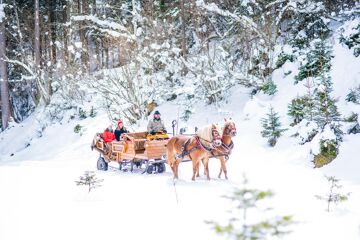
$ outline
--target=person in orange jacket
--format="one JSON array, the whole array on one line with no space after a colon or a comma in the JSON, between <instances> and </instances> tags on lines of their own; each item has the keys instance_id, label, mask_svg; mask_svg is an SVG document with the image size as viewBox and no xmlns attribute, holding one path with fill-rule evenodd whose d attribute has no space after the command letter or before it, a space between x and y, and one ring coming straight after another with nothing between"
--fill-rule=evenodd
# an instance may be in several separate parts
<instances>
[{"instance_id":1,"label":"person in orange jacket","mask_svg":"<svg viewBox=\"0 0 360 240\"><path fill-rule=\"evenodd\" d=\"M104 130L106 131L103 132L103 139L105 143L112 142L114 139L115 141L115 136L113 131L112 129L112 125L108 125L110 126Z\"/></svg>"}]
</instances>

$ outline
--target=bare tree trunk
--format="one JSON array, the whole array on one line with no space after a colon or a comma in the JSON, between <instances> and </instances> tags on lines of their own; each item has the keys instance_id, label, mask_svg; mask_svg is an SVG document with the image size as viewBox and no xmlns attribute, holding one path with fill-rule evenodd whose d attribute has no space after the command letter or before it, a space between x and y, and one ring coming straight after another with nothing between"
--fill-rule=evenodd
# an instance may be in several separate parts
<instances>
[{"instance_id":1,"label":"bare tree trunk","mask_svg":"<svg viewBox=\"0 0 360 240\"><path fill-rule=\"evenodd\" d=\"M88 53L87 40L85 34L84 25L84 21L79 21L79 30L80 40L82 44L81 59L82 64L85 69L88 70L89 68L89 57ZM86 4L87 4L86 0L78 0L78 11L79 15L82 15L86 14Z\"/></svg>"},{"instance_id":2,"label":"bare tree trunk","mask_svg":"<svg viewBox=\"0 0 360 240\"><path fill-rule=\"evenodd\" d=\"M105 55L105 64L104 64L106 68L109 68L109 41L107 37L104 37L104 42L103 40L104 45Z\"/></svg>"},{"instance_id":3,"label":"bare tree trunk","mask_svg":"<svg viewBox=\"0 0 360 240\"><path fill-rule=\"evenodd\" d=\"M41 42L40 35L40 28L39 9L39 0L35 0L35 17L34 36L34 60L35 64L36 78L37 92L36 97L37 101L39 101L41 96L40 71L40 40Z\"/></svg>"},{"instance_id":4,"label":"bare tree trunk","mask_svg":"<svg viewBox=\"0 0 360 240\"><path fill-rule=\"evenodd\" d=\"M6 39L5 34L5 19L3 18L1 19L0 20L0 67L1 99L1 106L2 128L3 130L7 128L10 120L11 112L9 94L9 86L7 72L7 68L5 60ZM0 8L0 12L4 11ZM2 0L0 2L2 5Z\"/></svg>"},{"instance_id":5,"label":"bare tree trunk","mask_svg":"<svg viewBox=\"0 0 360 240\"><path fill-rule=\"evenodd\" d=\"M180 7L181 25L181 41L182 55L186 61L187 57L187 49L186 42L187 44L186 37L186 31L185 24L186 26L185 11L185 6L184 1L186 0L180 0ZM187 73L187 69L185 65L186 64L183 64L182 71L182 75L186 75Z\"/></svg>"},{"instance_id":6,"label":"bare tree trunk","mask_svg":"<svg viewBox=\"0 0 360 240\"><path fill-rule=\"evenodd\" d=\"M96 69L100 69L102 68L101 59L101 53L100 49L101 39L96 36L95 37L95 42L94 40L95 45L96 59L96 65L97 65Z\"/></svg>"},{"instance_id":7,"label":"bare tree trunk","mask_svg":"<svg viewBox=\"0 0 360 240\"><path fill-rule=\"evenodd\" d=\"M39 0L35 0L35 20L34 39L34 53L35 67L37 70L40 69L40 30L39 11Z\"/></svg>"},{"instance_id":8,"label":"bare tree trunk","mask_svg":"<svg viewBox=\"0 0 360 240\"><path fill-rule=\"evenodd\" d=\"M70 4L72 4L67 1L65 1L65 9L63 12L63 18L64 40L64 55L65 61L68 65L70 61L70 56L68 48L69 46L69 38L70 32L66 23L68 23L68 19L70 15L70 8L71 10Z\"/></svg>"},{"instance_id":9,"label":"bare tree trunk","mask_svg":"<svg viewBox=\"0 0 360 240\"><path fill-rule=\"evenodd\" d=\"M48 29L50 37L50 49L51 49L50 53L51 71L51 73L54 69L56 62L56 47L55 43L56 39L56 30L55 26L56 22L55 15L55 8L56 6L52 0L47 0L48 9L49 21Z\"/></svg>"}]
</instances>

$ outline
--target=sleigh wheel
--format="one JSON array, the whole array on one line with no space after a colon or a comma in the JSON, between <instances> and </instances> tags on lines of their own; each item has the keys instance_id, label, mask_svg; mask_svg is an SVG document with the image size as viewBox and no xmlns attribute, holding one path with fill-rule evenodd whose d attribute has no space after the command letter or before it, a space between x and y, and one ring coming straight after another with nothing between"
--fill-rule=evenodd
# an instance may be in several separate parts
<instances>
[{"instance_id":1,"label":"sleigh wheel","mask_svg":"<svg viewBox=\"0 0 360 240\"><path fill-rule=\"evenodd\" d=\"M108 164L104 159L103 157L99 157L97 163L97 168L98 170L107 171L108 169Z\"/></svg>"},{"instance_id":2,"label":"sleigh wheel","mask_svg":"<svg viewBox=\"0 0 360 240\"><path fill-rule=\"evenodd\" d=\"M154 170L154 166L153 165L149 165L146 170L146 171L148 174L152 174Z\"/></svg>"},{"instance_id":3,"label":"sleigh wheel","mask_svg":"<svg viewBox=\"0 0 360 240\"><path fill-rule=\"evenodd\" d=\"M157 167L158 167L157 170L158 173L162 173L165 172L166 168L165 163L159 163Z\"/></svg>"}]
</instances>

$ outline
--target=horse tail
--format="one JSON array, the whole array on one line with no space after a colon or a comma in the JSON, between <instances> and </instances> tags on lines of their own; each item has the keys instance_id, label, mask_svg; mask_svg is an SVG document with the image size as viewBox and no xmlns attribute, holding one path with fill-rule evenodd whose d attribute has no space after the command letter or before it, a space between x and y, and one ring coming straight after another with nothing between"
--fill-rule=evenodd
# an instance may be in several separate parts
<instances>
[{"instance_id":1,"label":"horse tail","mask_svg":"<svg viewBox=\"0 0 360 240\"><path fill-rule=\"evenodd\" d=\"M171 138L168 142L166 148L167 146L167 161L168 165L172 167L176 160L175 159L175 145L178 140L179 139L175 136Z\"/></svg>"}]
</instances>

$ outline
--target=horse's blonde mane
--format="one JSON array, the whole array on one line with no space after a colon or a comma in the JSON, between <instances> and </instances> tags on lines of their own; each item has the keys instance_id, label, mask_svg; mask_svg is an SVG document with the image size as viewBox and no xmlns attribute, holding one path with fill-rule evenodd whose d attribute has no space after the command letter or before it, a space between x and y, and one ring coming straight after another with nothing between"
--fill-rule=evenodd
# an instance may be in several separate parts
<instances>
[{"instance_id":1,"label":"horse's blonde mane","mask_svg":"<svg viewBox=\"0 0 360 240\"><path fill-rule=\"evenodd\" d=\"M200 138L201 139L210 142L214 141L213 140L212 128L215 126L219 134L222 135L222 132L220 127L215 124L211 124L206 126L205 126L201 128L198 130L197 134Z\"/></svg>"}]
</instances>

